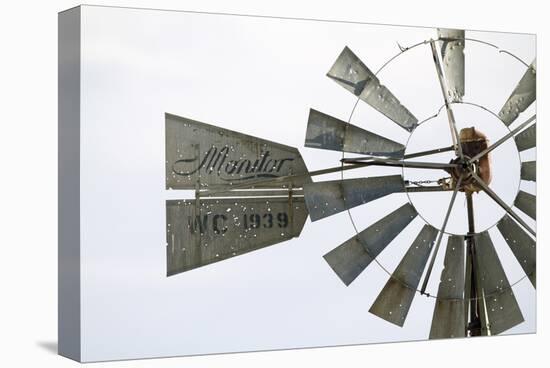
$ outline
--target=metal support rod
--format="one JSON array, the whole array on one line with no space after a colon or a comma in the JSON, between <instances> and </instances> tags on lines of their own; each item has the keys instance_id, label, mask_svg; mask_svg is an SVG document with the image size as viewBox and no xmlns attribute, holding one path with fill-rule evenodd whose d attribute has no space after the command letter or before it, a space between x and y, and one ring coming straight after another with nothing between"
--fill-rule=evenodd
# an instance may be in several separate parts
<instances>
[{"instance_id":1,"label":"metal support rod","mask_svg":"<svg viewBox=\"0 0 550 368\"><path fill-rule=\"evenodd\" d=\"M288 210L290 219L291 233L292 234L294 234L294 213L293 194L293 188L292 183L289 184L288 193Z\"/></svg>"},{"instance_id":2,"label":"metal support rod","mask_svg":"<svg viewBox=\"0 0 550 368\"><path fill-rule=\"evenodd\" d=\"M448 147L418 152L404 155L404 158L407 159L413 158L430 155L446 152L454 150L454 146L448 146Z\"/></svg>"},{"instance_id":3,"label":"metal support rod","mask_svg":"<svg viewBox=\"0 0 550 368\"><path fill-rule=\"evenodd\" d=\"M459 142L459 134L456 125L454 114L447 94L447 90L446 83L440 61L436 46L434 40L430 40L430 44L435 65L438 77L443 95L446 109L454 147L459 157L463 160L463 154L461 145Z\"/></svg>"},{"instance_id":4,"label":"metal support rod","mask_svg":"<svg viewBox=\"0 0 550 368\"><path fill-rule=\"evenodd\" d=\"M323 169L302 174L298 174L282 176L270 179L266 179L249 182L244 183L230 186L226 184L223 188L217 189L208 189L203 192L212 195L218 193L231 191L232 190L243 189L247 189L252 188L257 185L272 184L281 183L290 180L296 180L303 179L308 177L321 175L364 167L364 165L341 165L334 167Z\"/></svg>"},{"instance_id":5,"label":"metal support rod","mask_svg":"<svg viewBox=\"0 0 550 368\"><path fill-rule=\"evenodd\" d=\"M511 131L492 145L488 147L484 150L473 157L468 161L471 164L475 162L499 146L507 140L516 134L520 132L520 131L534 120L536 119L536 114L530 118Z\"/></svg>"},{"instance_id":6,"label":"metal support rod","mask_svg":"<svg viewBox=\"0 0 550 368\"><path fill-rule=\"evenodd\" d=\"M475 222L473 206L473 202L472 193L468 192L466 192L467 209L468 225L468 230L469 234L474 234L475 232Z\"/></svg>"},{"instance_id":7,"label":"metal support rod","mask_svg":"<svg viewBox=\"0 0 550 368\"><path fill-rule=\"evenodd\" d=\"M421 289L421 294L426 294L425 292L437 255L442 239L444 233L455 201L458 191L462 182L463 176L461 175L458 180L454 189L446 214L435 245L427 271L425 276L423 282Z\"/></svg>"},{"instance_id":8,"label":"metal support rod","mask_svg":"<svg viewBox=\"0 0 550 368\"><path fill-rule=\"evenodd\" d=\"M469 170L471 175L482 188L485 193L491 198L500 206L512 217L533 236L536 237L536 232L527 225L501 198L493 191L490 188L473 170Z\"/></svg>"},{"instance_id":9,"label":"metal support rod","mask_svg":"<svg viewBox=\"0 0 550 368\"><path fill-rule=\"evenodd\" d=\"M260 185L282 183L289 180L296 180L314 176L323 175L343 171L355 169L367 166L378 166L411 167L431 169L449 169L458 166L455 164L448 164L425 162L407 162L400 160L396 160L384 158L371 157L369 161L349 162L350 165L342 165L314 171L303 174L281 176L271 179L257 180L257 181L228 186L218 189L206 189L200 193L208 193L209 196L219 193L227 192L232 190L253 188L256 185ZM426 154L432 151L428 151L424 152L419 152L412 154L416 157ZM447 150L444 148L440 150ZM343 162L344 163L348 164L348 162Z\"/></svg>"},{"instance_id":10,"label":"metal support rod","mask_svg":"<svg viewBox=\"0 0 550 368\"><path fill-rule=\"evenodd\" d=\"M425 156L436 154L444 152L453 151L455 147L451 146L447 146L449 147L445 147L431 150L423 151L407 154L403 156L403 159L407 159ZM368 160L375 158L375 156L359 156L361 157L345 158L341 159L341 162L347 163L347 161L351 160L355 161Z\"/></svg>"},{"instance_id":11,"label":"metal support rod","mask_svg":"<svg viewBox=\"0 0 550 368\"><path fill-rule=\"evenodd\" d=\"M369 161L354 161L350 160L344 162L365 166L380 166L401 167L405 167L423 169L441 169L443 170L455 168L459 166L458 164L452 164L428 162L420 162L397 160L393 159L379 158L373 158Z\"/></svg>"},{"instance_id":12,"label":"metal support rod","mask_svg":"<svg viewBox=\"0 0 550 368\"><path fill-rule=\"evenodd\" d=\"M454 190L448 187L441 186L425 186L419 187L415 186L405 187L405 191L413 193L418 192L432 192L449 191Z\"/></svg>"},{"instance_id":13,"label":"metal support rod","mask_svg":"<svg viewBox=\"0 0 550 368\"><path fill-rule=\"evenodd\" d=\"M290 180L297 180L331 173L344 171L369 166L364 164L367 162L359 162L357 163L352 163L348 165L341 165L334 167L308 172L308 173L283 176L271 179L265 179L229 186L224 186L224 188L208 189L201 191L203 196L212 196L217 194L239 189L247 189L255 186L256 185L273 184L280 183ZM451 146L439 149L413 153L408 155L405 155L404 158L409 158L418 157L435 153L448 151L453 149ZM368 159L372 160L377 158L372 156L367 156L358 159ZM347 163L344 158L341 163ZM402 166L401 164L393 166ZM440 165L447 165L445 164L437 164Z\"/></svg>"},{"instance_id":14,"label":"metal support rod","mask_svg":"<svg viewBox=\"0 0 550 368\"><path fill-rule=\"evenodd\" d=\"M469 323L471 319L470 313L469 313L471 305L472 279L472 259L471 248L469 240L470 237L467 235L464 240L466 241L466 255L465 272L464 295L464 323L465 335L467 338L469 331Z\"/></svg>"}]
</instances>

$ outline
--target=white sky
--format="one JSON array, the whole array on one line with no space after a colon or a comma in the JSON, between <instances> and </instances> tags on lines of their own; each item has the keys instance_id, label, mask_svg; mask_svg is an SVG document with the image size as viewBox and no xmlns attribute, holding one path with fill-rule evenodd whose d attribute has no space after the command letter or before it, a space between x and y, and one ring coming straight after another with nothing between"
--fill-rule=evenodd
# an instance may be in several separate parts
<instances>
[{"instance_id":1,"label":"white sky","mask_svg":"<svg viewBox=\"0 0 550 368\"><path fill-rule=\"evenodd\" d=\"M416 295L403 329L369 314L368 310L389 276L374 263L346 288L321 257L355 234L346 212L312 224L308 219L300 238L166 279L165 272L165 199L190 198L193 194L164 191L164 112L168 112L300 148L309 170L336 166L340 153L303 148L309 107L346 120L355 102L354 96L324 76L344 46L348 46L374 71L399 51L396 42L404 46L437 36L434 29L253 18L94 7L83 7L81 188L82 234L82 305L83 359L99 360L425 339L429 333L434 300ZM400 57L379 75L382 81L420 121L433 114L443 103L428 47L423 46ZM466 101L480 103L497 112L525 70L516 60L479 44L466 44ZM493 189L511 204L519 178L519 160L512 143L495 152ZM466 36L494 43L529 62L535 57L535 39L532 35L468 32ZM351 120L357 125L405 144L406 132L362 102ZM399 193L351 211L360 230L402 205L407 198ZM438 147L448 133L444 114L413 133L408 152ZM418 217L378 258L386 268L393 270L423 224ZM526 321L509 332L533 332L535 327L535 291L525 279L513 288ZM506 132L487 113L472 109L457 109L459 127L488 124L483 130L493 142ZM516 281L524 275L499 233L490 231L510 282ZM429 194L429 199L414 203L426 218L442 219L450 194ZM485 215L478 215L479 228L496 222L500 210L481 194L474 199ZM449 224L449 231L462 232L465 205L459 196ZM399 173L399 169L370 168L344 177ZM522 188L534 194L535 186L522 183ZM534 159L534 152L526 152L523 159ZM326 180L339 177L335 175L315 179ZM441 267L436 265L434 275L439 275ZM430 286L435 291L438 276ZM530 115L527 111L519 121Z\"/></svg>"}]
</instances>

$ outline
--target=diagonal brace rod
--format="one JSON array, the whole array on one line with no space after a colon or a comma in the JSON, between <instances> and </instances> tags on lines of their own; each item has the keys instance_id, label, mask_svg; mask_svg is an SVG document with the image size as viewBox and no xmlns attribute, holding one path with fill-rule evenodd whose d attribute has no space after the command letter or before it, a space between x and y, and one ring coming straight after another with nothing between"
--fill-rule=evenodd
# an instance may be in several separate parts
<instances>
[{"instance_id":1,"label":"diagonal brace rod","mask_svg":"<svg viewBox=\"0 0 550 368\"><path fill-rule=\"evenodd\" d=\"M529 124L536 119L536 114L530 118L511 131L503 137L493 144L487 148L470 159L469 162L471 164L478 160L499 146L507 140L516 134Z\"/></svg>"},{"instance_id":2,"label":"diagonal brace rod","mask_svg":"<svg viewBox=\"0 0 550 368\"><path fill-rule=\"evenodd\" d=\"M489 187L477 174L470 169L470 173L477 183L482 187L483 191L505 210L508 214L512 217L533 236L537 236L536 235L535 231L528 226L502 199L493 191Z\"/></svg>"},{"instance_id":3,"label":"diagonal brace rod","mask_svg":"<svg viewBox=\"0 0 550 368\"><path fill-rule=\"evenodd\" d=\"M406 167L422 169L440 169L444 170L458 167L458 164L445 163L425 162L406 161L400 160L380 158L373 158L368 161L354 161L353 159L347 160L344 162L365 166L383 166L402 167Z\"/></svg>"},{"instance_id":4,"label":"diagonal brace rod","mask_svg":"<svg viewBox=\"0 0 550 368\"><path fill-rule=\"evenodd\" d=\"M439 232L438 236L431 259L425 276L423 282L421 289L421 294L426 294L425 292L435 261L442 239L444 233L456 198L459 188L462 182L463 177L460 176L456 184L445 216L443 224Z\"/></svg>"}]
</instances>

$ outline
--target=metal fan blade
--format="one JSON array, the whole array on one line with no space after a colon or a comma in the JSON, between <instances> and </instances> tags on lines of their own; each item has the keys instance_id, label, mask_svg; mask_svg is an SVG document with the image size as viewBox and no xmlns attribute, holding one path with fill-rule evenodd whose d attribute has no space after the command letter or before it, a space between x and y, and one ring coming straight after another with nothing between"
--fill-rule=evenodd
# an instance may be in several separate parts
<instances>
[{"instance_id":1,"label":"metal fan blade","mask_svg":"<svg viewBox=\"0 0 550 368\"><path fill-rule=\"evenodd\" d=\"M525 273L529 278L534 288L536 288L536 241L528 235L514 220L507 215L505 215L497 224L498 229L508 244L514 255L523 269Z\"/></svg>"},{"instance_id":2,"label":"metal fan blade","mask_svg":"<svg viewBox=\"0 0 550 368\"><path fill-rule=\"evenodd\" d=\"M532 181L536 181L536 161L529 161L527 162L523 162L521 166L521 179L524 180Z\"/></svg>"},{"instance_id":3,"label":"metal fan blade","mask_svg":"<svg viewBox=\"0 0 550 368\"><path fill-rule=\"evenodd\" d=\"M454 235L449 237L444 262L444 268L441 274L440 282L432 322L429 339L460 337L465 337L464 313L465 313L463 296L464 297L465 276L464 263L464 237Z\"/></svg>"},{"instance_id":4,"label":"metal fan blade","mask_svg":"<svg viewBox=\"0 0 550 368\"><path fill-rule=\"evenodd\" d=\"M392 193L404 191L404 183L401 175L387 176L329 181L304 184L303 189L307 207L310 213L311 220L314 221L339 213L343 211L385 196Z\"/></svg>"},{"instance_id":5,"label":"metal fan blade","mask_svg":"<svg viewBox=\"0 0 550 368\"><path fill-rule=\"evenodd\" d=\"M524 321L524 319L515 297L489 235L487 231L474 235L475 243L474 260L476 281L481 307L481 317L482 325L487 329L483 333L494 335L499 334L511 328Z\"/></svg>"},{"instance_id":6,"label":"metal fan blade","mask_svg":"<svg viewBox=\"0 0 550 368\"><path fill-rule=\"evenodd\" d=\"M406 204L381 219L328 253L324 255L324 258L333 270L343 282L347 285L351 284L355 279L406 226L417 216L417 212L410 203Z\"/></svg>"},{"instance_id":7,"label":"metal fan blade","mask_svg":"<svg viewBox=\"0 0 550 368\"><path fill-rule=\"evenodd\" d=\"M536 221L536 196L525 192L520 190L514 202L514 206L515 206L530 217Z\"/></svg>"},{"instance_id":8,"label":"metal fan blade","mask_svg":"<svg viewBox=\"0 0 550 368\"><path fill-rule=\"evenodd\" d=\"M534 124L523 131L516 136L515 140L517 147L520 152L525 150L530 149L536 146L536 124Z\"/></svg>"},{"instance_id":9,"label":"metal fan blade","mask_svg":"<svg viewBox=\"0 0 550 368\"><path fill-rule=\"evenodd\" d=\"M369 312L389 322L402 327L404 323L417 289L420 280L438 231L433 227L429 225L425 225L399 264L371 307Z\"/></svg>"},{"instance_id":10,"label":"metal fan blade","mask_svg":"<svg viewBox=\"0 0 550 368\"><path fill-rule=\"evenodd\" d=\"M447 87L447 94L451 102L461 102L465 93L464 81L465 67L464 47L465 45L465 30L447 29L438 29L438 38L443 41L441 45L441 56Z\"/></svg>"},{"instance_id":11,"label":"metal fan blade","mask_svg":"<svg viewBox=\"0 0 550 368\"><path fill-rule=\"evenodd\" d=\"M343 121L336 118L313 109L310 109L305 146L307 147L372 155L399 158L403 157L405 150L405 146L401 144Z\"/></svg>"},{"instance_id":12,"label":"metal fan blade","mask_svg":"<svg viewBox=\"0 0 550 368\"><path fill-rule=\"evenodd\" d=\"M373 72L346 46L328 73L327 76L361 99L406 130L411 131L417 126L418 119L411 114L385 86L381 85L379 80Z\"/></svg>"},{"instance_id":13,"label":"metal fan blade","mask_svg":"<svg viewBox=\"0 0 550 368\"><path fill-rule=\"evenodd\" d=\"M536 99L536 58L528 68L516 87L500 111L499 116L504 123L508 126L518 117L520 113L527 109Z\"/></svg>"}]
</instances>

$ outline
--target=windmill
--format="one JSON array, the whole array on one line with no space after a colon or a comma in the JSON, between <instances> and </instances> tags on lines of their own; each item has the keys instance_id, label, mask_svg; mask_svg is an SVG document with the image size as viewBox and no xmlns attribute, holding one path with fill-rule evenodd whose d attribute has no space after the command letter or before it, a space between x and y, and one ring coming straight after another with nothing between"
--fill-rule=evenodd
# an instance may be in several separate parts
<instances>
[{"instance_id":1,"label":"windmill","mask_svg":"<svg viewBox=\"0 0 550 368\"><path fill-rule=\"evenodd\" d=\"M505 211L496 226L534 288L536 283L536 234L523 215L536 220L535 195L519 189L511 207L491 187L492 169L491 152L512 139L520 153L536 147L535 115L525 118L522 113L536 100L536 61L528 65L510 53L525 66L525 72L498 113L492 113L507 130L506 134L490 143L482 125L458 129L454 111L456 106L465 104L465 44L474 42L498 49L495 45L468 37L463 30L438 29L437 37L400 49L400 53L383 66L412 49L427 47L431 54L443 102L436 115L446 114L451 140L439 148L408 153L406 145L317 110L310 109L307 125L305 147L350 153L355 157L343 157L335 166L310 172L296 148L166 113L166 189L195 190L195 200L170 200L166 201L167 272L169 276L275 244L300 235L308 216L315 222L396 193L407 193L409 198L417 193L450 192L451 198L441 222L435 225L426 221L368 311L397 326L403 326L416 294L436 298L429 338L442 338L500 334L522 322L524 318L488 231L476 229L474 193L483 192ZM422 216L410 201L390 210L380 218L326 254L323 258L345 285L349 285L370 265L377 262L377 258L412 221ZM419 126L429 120L419 121L379 79L378 74L371 71L350 48L345 46L326 76L357 97L357 103L365 103L412 135ZM423 182L407 180L404 175L371 176L327 181L311 181L315 176L364 168L370 166L383 166L441 173L444 177ZM468 230L461 234L449 234L446 230L453 207L459 196L465 196ZM439 252L443 252L443 264L437 292L432 295L427 289ZM521 180L536 182L536 161L521 162ZM453 154L449 162L436 162L428 158L445 152Z\"/></svg>"}]
</instances>

